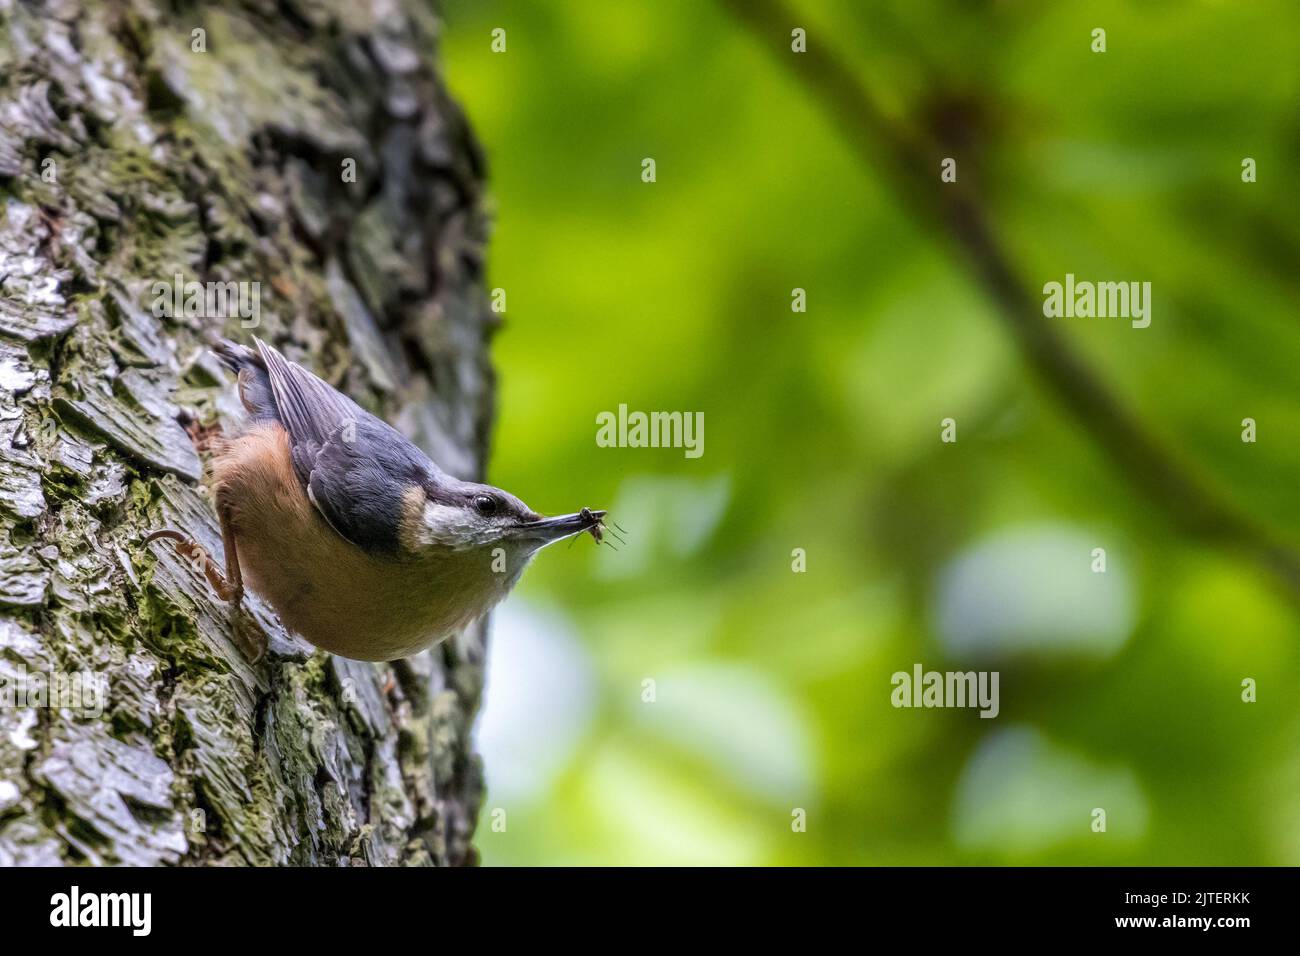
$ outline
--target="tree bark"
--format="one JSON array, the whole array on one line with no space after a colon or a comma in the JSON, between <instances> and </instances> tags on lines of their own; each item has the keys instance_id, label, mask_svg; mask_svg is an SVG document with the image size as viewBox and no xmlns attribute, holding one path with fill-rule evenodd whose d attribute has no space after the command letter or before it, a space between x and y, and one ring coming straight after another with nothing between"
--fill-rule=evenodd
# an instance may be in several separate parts
<instances>
[{"instance_id":1,"label":"tree bark","mask_svg":"<svg viewBox=\"0 0 1300 956\"><path fill-rule=\"evenodd\" d=\"M482 286L481 158L435 71L436 16L422 0L266 0L195 4L140 0L0 0L0 683L13 699L0 701L0 864L456 864L469 862L483 779L468 736L482 687L483 627L392 666L357 663L314 651L288 632L254 594L234 619L193 567L162 545L140 546L149 529L182 528L219 557L222 544L204 479L209 440L241 418L230 378L206 348L216 336L267 338L416 439L447 471L469 479L483 471L493 391L486 344L494 323ZM218 317L159 304L179 281L248 283L259 323L227 306ZM101 715L84 691L76 706L50 706L59 682L81 675L107 688ZM271 652L256 664L247 657L257 628L269 638Z\"/></svg>"}]
</instances>

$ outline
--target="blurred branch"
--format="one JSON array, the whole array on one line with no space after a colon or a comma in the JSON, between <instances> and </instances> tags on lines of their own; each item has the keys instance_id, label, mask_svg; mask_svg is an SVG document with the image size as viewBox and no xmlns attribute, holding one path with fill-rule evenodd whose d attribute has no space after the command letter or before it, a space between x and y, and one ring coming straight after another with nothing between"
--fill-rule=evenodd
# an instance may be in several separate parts
<instances>
[{"instance_id":1,"label":"blurred branch","mask_svg":"<svg viewBox=\"0 0 1300 956\"><path fill-rule=\"evenodd\" d=\"M1040 301L1022 281L978 198L963 185L938 181L939 160L947 154L928 133L915 127L906 116L893 117L823 37L809 40L806 53L793 53L789 45L791 29L803 21L780 0L722 0L723 6L758 35L827 110L865 166L884 169L906 204L937 222L955 242L980 283L998 306L997 313L1027 362L1053 396L1107 454L1127 480L1163 510L1183 529L1216 544L1237 548L1264 564L1281 582L1292 599L1300 603L1300 552L1265 528L1199 476L1159 440L1082 359L1056 327L1042 320Z\"/></svg>"}]
</instances>

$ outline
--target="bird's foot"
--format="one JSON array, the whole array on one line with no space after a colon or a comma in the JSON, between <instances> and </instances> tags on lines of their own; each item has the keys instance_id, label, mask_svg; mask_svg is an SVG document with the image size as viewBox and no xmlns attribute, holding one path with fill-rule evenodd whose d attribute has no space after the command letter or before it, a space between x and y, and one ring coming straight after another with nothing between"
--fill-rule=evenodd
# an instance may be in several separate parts
<instances>
[{"instance_id":1,"label":"bird's foot","mask_svg":"<svg viewBox=\"0 0 1300 956\"><path fill-rule=\"evenodd\" d=\"M147 545L155 540L164 539L171 541L176 552L198 572L204 576L220 600L230 602L233 608L238 608L243 596L242 584L231 585L206 550L192 538L178 531L170 529L160 529L149 534L144 538L142 544Z\"/></svg>"}]
</instances>

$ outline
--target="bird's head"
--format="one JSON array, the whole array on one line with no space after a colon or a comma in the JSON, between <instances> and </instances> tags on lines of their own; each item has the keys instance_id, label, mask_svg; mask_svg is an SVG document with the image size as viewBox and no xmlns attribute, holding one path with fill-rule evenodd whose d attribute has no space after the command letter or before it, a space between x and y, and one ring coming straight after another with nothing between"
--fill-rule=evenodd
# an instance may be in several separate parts
<instances>
[{"instance_id":1,"label":"bird's head","mask_svg":"<svg viewBox=\"0 0 1300 956\"><path fill-rule=\"evenodd\" d=\"M416 552L460 552L502 549L512 566L518 566L547 545L594 529L598 541L605 512L583 509L576 513L547 517L535 512L516 496L490 485L441 477L422 491L417 514L413 509L404 516L404 541Z\"/></svg>"}]
</instances>

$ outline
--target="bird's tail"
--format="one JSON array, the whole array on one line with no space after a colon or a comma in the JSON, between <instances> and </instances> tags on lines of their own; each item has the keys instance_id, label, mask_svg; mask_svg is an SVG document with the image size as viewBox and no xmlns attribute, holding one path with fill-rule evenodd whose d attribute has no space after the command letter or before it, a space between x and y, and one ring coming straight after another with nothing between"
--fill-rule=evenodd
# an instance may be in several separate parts
<instances>
[{"instance_id":1,"label":"bird's tail","mask_svg":"<svg viewBox=\"0 0 1300 956\"><path fill-rule=\"evenodd\" d=\"M212 347L213 351L224 365L237 374L237 380L239 396L253 423L280 422L279 416L265 362L255 349L221 338Z\"/></svg>"},{"instance_id":2,"label":"bird's tail","mask_svg":"<svg viewBox=\"0 0 1300 956\"><path fill-rule=\"evenodd\" d=\"M264 364L255 350L246 346L224 339L219 339L213 347L213 351L227 368L237 373L246 367L265 368Z\"/></svg>"}]
</instances>

